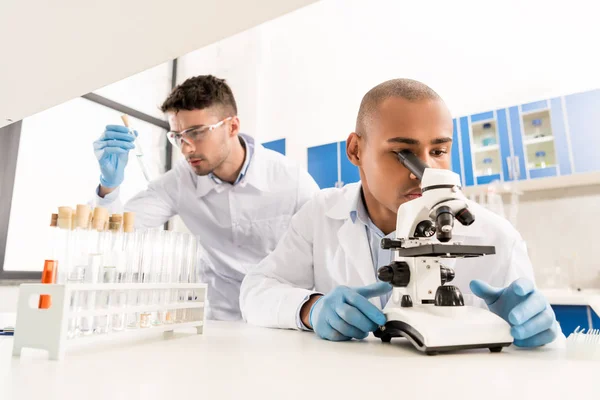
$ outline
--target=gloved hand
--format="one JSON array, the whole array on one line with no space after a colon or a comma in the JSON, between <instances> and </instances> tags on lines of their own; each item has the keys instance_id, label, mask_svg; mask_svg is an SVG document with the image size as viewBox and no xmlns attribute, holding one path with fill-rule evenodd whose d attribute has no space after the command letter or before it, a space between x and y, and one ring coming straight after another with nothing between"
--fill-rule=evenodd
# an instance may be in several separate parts
<instances>
[{"instance_id":1,"label":"gloved hand","mask_svg":"<svg viewBox=\"0 0 600 400\"><path fill-rule=\"evenodd\" d=\"M551 343L556 337L559 329L553 310L543 294L535 289L533 282L525 278L519 278L506 288L495 288L479 280L471 281L470 286L472 293L484 300L490 310L508 322L511 326L511 335L515 338L514 345L521 347L536 347Z\"/></svg>"},{"instance_id":2,"label":"gloved hand","mask_svg":"<svg viewBox=\"0 0 600 400\"><path fill-rule=\"evenodd\" d=\"M386 323L386 318L380 310L366 299L385 294L392 290L392 286L385 282L380 282L371 285L355 289L344 286L336 287L333 291L317 300L310 309L309 321L315 333L325 340L340 341L366 338L370 332L375 331L378 327Z\"/></svg>"},{"instance_id":3,"label":"gloved hand","mask_svg":"<svg viewBox=\"0 0 600 400\"><path fill-rule=\"evenodd\" d=\"M99 163L101 172L100 181L101 185L108 188L113 188L118 186L124 181L124 173L125 167L128 161L128 152L136 147L133 143L135 137L129 134L129 130L126 126L112 125L107 125L105 131L98 140L94 142L94 152ZM138 133L134 131L136 138Z\"/></svg>"}]
</instances>

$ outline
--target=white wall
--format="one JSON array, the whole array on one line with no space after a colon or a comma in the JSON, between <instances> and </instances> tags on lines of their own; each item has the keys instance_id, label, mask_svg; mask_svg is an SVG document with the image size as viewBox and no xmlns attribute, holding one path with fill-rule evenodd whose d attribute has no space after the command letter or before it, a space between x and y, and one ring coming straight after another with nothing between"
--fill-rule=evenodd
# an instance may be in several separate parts
<instances>
[{"instance_id":1,"label":"white wall","mask_svg":"<svg viewBox=\"0 0 600 400\"><path fill-rule=\"evenodd\" d=\"M592 1L577 0L568 2L539 0L491 2L469 0L416 2L402 1L324 0L199 51L186 58L188 74L213 73L230 81L239 102L242 125L261 142L286 137L287 155L305 166L307 147L345 139L353 129L360 100L367 90L385 80L398 77L418 79L432 86L446 101L455 117L600 87L600 53L594 51L600 31ZM586 222L591 218L600 218L593 205L598 204L600 187L527 194L522 197L517 226L527 241L536 272L541 282L557 266L569 265L577 285L600 285L592 243Z\"/></svg>"},{"instance_id":2,"label":"white wall","mask_svg":"<svg viewBox=\"0 0 600 400\"><path fill-rule=\"evenodd\" d=\"M292 141L289 155L305 164L307 147L344 139L354 127L356 113L361 99L367 90L385 80L398 77L414 78L427 83L442 95L455 116L463 115L600 86L600 54L594 50L600 31L593 9L594 2L579 0L569 2L540 0L491 2L460 0L450 2L442 0L423 2L403 1L325 0L255 28L262 31L263 58L260 65L261 85L257 98L261 100L257 135L262 139L269 140L286 136Z\"/></svg>"},{"instance_id":3,"label":"white wall","mask_svg":"<svg viewBox=\"0 0 600 400\"><path fill-rule=\"evenodd\" d=\"M308 4L316 0L218 0L172 0L168 2L161 0L111 0L95 1L61 0L52 1L4 0L0 3L0 37L2 41L2 61L0 67L0 127L10 123L9 118L16 121L167 61Z\"/></svg>"}]
</instances>

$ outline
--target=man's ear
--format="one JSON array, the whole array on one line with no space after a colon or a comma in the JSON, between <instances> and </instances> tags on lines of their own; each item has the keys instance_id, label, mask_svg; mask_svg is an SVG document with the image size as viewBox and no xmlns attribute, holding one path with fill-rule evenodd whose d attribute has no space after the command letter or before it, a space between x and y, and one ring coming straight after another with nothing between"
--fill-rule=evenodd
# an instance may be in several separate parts
<instances>
[{"instance_id":1,"label":"man's ear","mask_svg":"<svg viewBox=\"0 0 600 400\"><path fill-rule=\"evenodd\" d=\"M361 167L361 158L359 142L363 141L361 137L360 137L353 131L348 137L346 141L346 153L347 157L354 166Z\"/></svg>"},{"instance_id":2,"label":"man's ear","mask_svg":"<svg viewBox=\"0 0 600 400\"><path fill-rule=\"evenodd\" d=\"M230 124L230 129L229 136L232 137L237 136L240 130L240 121L238 117L237 116L233 116L231 120L229 124Z\"/></svg>"}]
</instances>

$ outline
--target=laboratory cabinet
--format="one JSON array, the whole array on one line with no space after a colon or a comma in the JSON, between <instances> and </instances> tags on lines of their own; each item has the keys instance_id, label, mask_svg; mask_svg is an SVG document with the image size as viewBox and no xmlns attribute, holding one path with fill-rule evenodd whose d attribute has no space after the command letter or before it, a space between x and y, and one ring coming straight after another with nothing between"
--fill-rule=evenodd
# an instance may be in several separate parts
<instances>
[{"instance_id":1,"label":"laboratory cabinet","mask_svg":"<svg viewBox=\"0 0 600 400\"><path fill-rule=\"evenodd\" d=\"M577 327L584 328L587 330L592 329L600 329L600 318L589 306L583 305L551 305L554 311L558 322L564 335L568 337Z\"/></svg>"},{"instance_id":2,"label":"laboratory cabinet","mask_svg":"<svg viewBox=\"0 0 600 400\"><path fill-rule=\"evenodd\" d=\"M286 139L284 138L272 141L262 143L262 145L266 148L280 153L284 155L286 154Z\"/></svg>"},{"instance_id":3,"label":"laboratory cabinet","mask_svg":"<svg viewBox=\"0 0 600 400\"><path fill-rule=\"evenodd\" d=\"M488 111L453 119L453 147L451 155L451 169L460 176L463 186L485 185L496 181L511 182L600 171L600 158L597 154L600 147L600 89L597 89ZM358 169L350 163L345 154L345 141L341 141L308 148L308 169L321 188L340 186L359 180Z\"/></svg>"},{"instance_id":4,"label":"laboratory cabinet","mask_svg":"<svg viewBox=\"0 0 600 400\"><path fill-rule=\"evenodd\" d=\"M485 112L458 118L459 156L462 164L461 179L464 186L482 185L496 181L508 182L518 180L528 180L549 177L570 175L576 173L600 171L600 158L594 154L600 146L600 90L593 90Z\"/></svg>"}]
</instances>

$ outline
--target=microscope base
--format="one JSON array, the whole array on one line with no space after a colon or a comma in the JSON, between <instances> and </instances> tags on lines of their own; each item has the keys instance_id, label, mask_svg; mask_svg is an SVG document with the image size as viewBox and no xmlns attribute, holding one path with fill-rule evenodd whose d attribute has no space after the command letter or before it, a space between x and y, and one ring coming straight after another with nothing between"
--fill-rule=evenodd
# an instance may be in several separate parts
<instances>
[{"instance_id":1,"label":"microscope base","mask_svg":"<svg viewBox=\"0 0 600 400\"><path fill-rule=\"evenodd\" d=\"M493 352L498 352L513 343L509 324L494 314L486 310L469 306L447 307L439 307L432 305L422 305L408 308L389 308L384 310L388 321L385 325L373 333L376 337L381 338L383 342L390 342L392 337L404 337L410 341L416 349L430 355L439 353L469 349L486 348Z\"/></svg>"}]
</instances>

